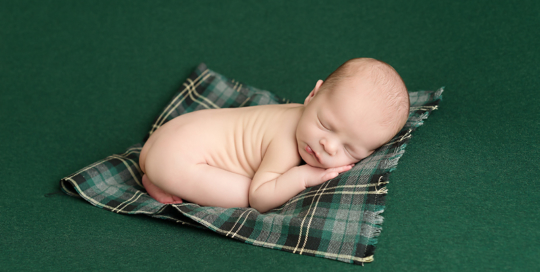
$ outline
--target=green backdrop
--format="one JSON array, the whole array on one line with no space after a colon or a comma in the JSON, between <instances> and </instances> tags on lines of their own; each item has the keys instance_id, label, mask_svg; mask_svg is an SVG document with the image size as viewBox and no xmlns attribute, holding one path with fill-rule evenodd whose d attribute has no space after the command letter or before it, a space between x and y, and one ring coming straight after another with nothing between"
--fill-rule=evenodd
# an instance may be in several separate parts
<instances>
[{"instance_id":1,"label":"green backdrop","mask_svg":"<svg viewBox=\"0 0 540 272\"><path fill-rule=\"evenodd\" d=\"M0 270L81 270L230 271L360 271L475 271L490 270L529 271L540 270L539 170L540 94L540 1L348 1L220 1L39 1L0 1ZM401 74L410 91L447 87L440 107L414 135L396 171L391 175L384 223L373 263L359 266L246 245L211 232L140 216L124 216L98 209L81 200L52 192L59 191L58 180L84 166L141 141L153 120L198 63L205 62L210 69L300 103L319 79L324 78L343 62L354 57L373 57L391 64Z\"/></svg>"}]
</instances>

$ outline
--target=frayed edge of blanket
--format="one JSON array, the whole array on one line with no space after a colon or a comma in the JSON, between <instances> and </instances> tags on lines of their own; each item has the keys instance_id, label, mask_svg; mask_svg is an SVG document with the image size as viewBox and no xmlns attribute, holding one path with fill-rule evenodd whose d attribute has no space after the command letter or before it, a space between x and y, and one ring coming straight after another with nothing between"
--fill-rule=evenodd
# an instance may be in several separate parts
<instances>
[{"instance_id":1,"label":"frayed edge of blanket","mask_svg":"<svg viewBox=\"0 0 540 272\"><path fill-rule=\"evenodd\" d=\"M411 139L413 131L424 124L424 120L428 118L431 112L438 109L438 105L420 109L426 111L418 116L416 116L411 118L407 121L406 126L408 130L406 134L401 137L398 141L406 141L402 145L395 149L390 156L379 163L385 165L381 168L388 169L388 173L391 173L397 169L398 162L405 152L405 148L407 147L407 142ZM367 223L362 226L361 235L368 238L368 245L376 245L378 242L378 238L382 230L382 224L384 221L384 217L382 214L384 211L384 207L379 210L374 211L365 209L363 222ZM377 184L378 192L385 195L389 192L385 185L389 183L389 179L386 181L381 181ZM443 86L433 93L433 101L442 100L442 94L444 90ZM364 262L374 262L373 255L366 256Z\"/></svg>"}]
</instances>

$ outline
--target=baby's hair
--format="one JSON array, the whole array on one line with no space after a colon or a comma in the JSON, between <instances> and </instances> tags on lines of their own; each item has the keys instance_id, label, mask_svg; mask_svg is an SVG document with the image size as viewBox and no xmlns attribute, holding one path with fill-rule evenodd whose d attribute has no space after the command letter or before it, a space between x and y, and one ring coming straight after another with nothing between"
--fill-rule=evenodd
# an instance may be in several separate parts
<instances>
[{"instance_id":1,"label":"baby's hair","mask_svg":"<svg viewBox=\"0 0 540 272\"><path fill-rule=\"evenodd\" d=\"M397 133L404 125L408 117L410 104L409 96L404 82L394 68L386 63L381 61L369 58L355 58L344 63L328 76L321 86L321 92L327 91L335 87L344 80L362 74L368 77L376 88L367 93L370 97L374 97L374 102L381 106L382 112L382 118L381 125L385 126L389 126Z\"/></svg>"}]
</instances>

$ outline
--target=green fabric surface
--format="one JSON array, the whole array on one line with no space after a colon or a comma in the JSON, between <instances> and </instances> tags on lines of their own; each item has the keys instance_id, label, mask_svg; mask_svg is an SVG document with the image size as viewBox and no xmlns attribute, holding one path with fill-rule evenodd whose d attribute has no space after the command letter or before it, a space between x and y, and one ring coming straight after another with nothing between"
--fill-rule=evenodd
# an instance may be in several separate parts
<instances>
[{"instance_id":1,"label":"green fabric surface","mask_svg":"<svg viewBox=\"0 0 540 272\"><path fill-rule=\"evenodd\" d=\"M269 4L255 1L194 1L190 3L163 1L82 1L0 1L0 118L0 270L98 271L102 270L163 271L192 270L333 271L540 271L539 169L540 95L537 89L540 84L540 2L534 1L325 1L273 1ZM378 239L376 260L364 267L245 245L207 231L140 216L125 216L107 212L57 192L59 179L73 171L141 140L151 122L197 64L203 62L216 71L300 103L319 79L325 77L346 60L355 57L373 57L389 63L401 74L410 91L446 86L443 107L433 113L426 125L417 130L388 185L383 231Z\"/></svg>"},{"instance_id":2,"label":"green fabric surface","mask_svg":"<svg viewBox=\"0 0 540 272\"><path fill-rule=\"evenodd\" d=\"M139 162L144 142L134 144L123 153L112 154L65 177L60 182L61 190L68 195L82 198L97 207L119 214L139 214L189 225L204 227L217 233L250 244L300 254L319 257L362 265L366 262L372 262L377 240L381 230L385 200L390 173L395 170L414 131L422 125L432 111L437 109L442 96L443 88L436 91L409 92L410 108L407 123L390 141L356 164L353 168L322 184L305 189L282 205L263 213L251 208L225 208L199 205L187 202L166 205L157 201L148 194L142 183L143 174ZM151 125L146 140L165 123L183 114L206 109L232 108L283 103L290 101L268 91L259 89L217 73L201 63L186 80L178 91Z\"/></svg>"}]
</instances>

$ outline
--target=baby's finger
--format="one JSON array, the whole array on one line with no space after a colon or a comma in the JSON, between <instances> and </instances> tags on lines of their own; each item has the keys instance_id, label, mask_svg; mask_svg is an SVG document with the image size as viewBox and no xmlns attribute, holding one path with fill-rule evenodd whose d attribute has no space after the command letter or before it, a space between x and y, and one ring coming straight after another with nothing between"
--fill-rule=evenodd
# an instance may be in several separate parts
<instances>
[{"instance_id":1,"label":"baby's finger","mask_svg":"<svg viewBox=\"0 0 540 272\"><path fill-rule=\"evenodd\" d=\"M351 169L353 167L350 165L345 165L347 166L343 166L329 169L331 171L335 171L339 173L347 171Z\"/></svg>"},{"instance_id":2,"label":"baby's finger","mask_svg":"<svg viewBox=\"0 0 540 272\"><path fill-rule=\"evenodd\" d=\"M323 182L334 178L338 176L339 173L337 172L328 172L330 173L326 173L323 177L322 180Z\"/></svg>"}]
</instances>

